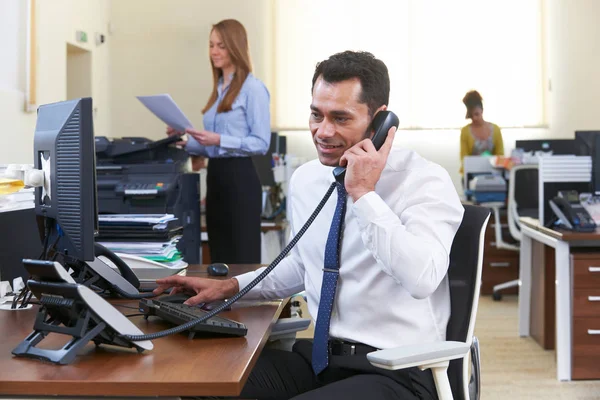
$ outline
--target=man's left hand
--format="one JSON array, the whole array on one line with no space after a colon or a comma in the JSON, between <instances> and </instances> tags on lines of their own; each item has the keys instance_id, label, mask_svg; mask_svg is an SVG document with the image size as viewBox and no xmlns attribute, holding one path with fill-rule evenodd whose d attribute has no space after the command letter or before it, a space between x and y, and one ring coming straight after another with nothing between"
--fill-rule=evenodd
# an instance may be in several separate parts
<instances>
[{"instance_id":1,"label":"man's left hand","mask_svg":"<svg viewBox=\"0 0 600 400\"><path fill-rule=\"evenodd\" d=\"M366 139L358 143L346 151L340 159L340 165L347 167L344 184L347 192L355 202L366 193L375 190L375 185L379 181L382 171L386 164L388 156L391 150L393 141L395 136L396 128L392 127L388 132L386 140L378 152L370 139Z\"/></svg>"},{"instance_id":2,"label":"man's left hand","mask_svg":"<svg viewBox=\"0 0 600 400\"><path fill-rule=\"evenodd\" d=\"M185 132L190 135L203 146L220 146L220 134L204 130L199 131L194 129L188 128Z\"/></svg>"}]
</instances>

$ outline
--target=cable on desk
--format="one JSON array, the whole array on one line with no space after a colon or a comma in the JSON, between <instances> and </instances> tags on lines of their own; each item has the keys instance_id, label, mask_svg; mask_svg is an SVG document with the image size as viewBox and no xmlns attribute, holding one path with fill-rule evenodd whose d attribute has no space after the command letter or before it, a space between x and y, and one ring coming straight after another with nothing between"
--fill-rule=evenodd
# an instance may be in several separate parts
<instances>
[{"instance_id":1,"label":"cable on desk","mask_svg":"<svg viewBox=\"0 0 600 400\"><path fill-rule=\"evenodd\" d=\"M146 314L140 313L135 313L133 314L129 314L123 315L128 318L139 316L143 316Z\"/></svg>"},{"instance_id":2,"label":"cable on desk","mask_svg":"<svg viewBox=\"0 0 600 400\"><path fill-rule=\"evenodd\" d=\"M120 307L130 309L139 310L139 307L132 306L119 304L113 304L114 307Z\"/></svg>"}]
</instances>

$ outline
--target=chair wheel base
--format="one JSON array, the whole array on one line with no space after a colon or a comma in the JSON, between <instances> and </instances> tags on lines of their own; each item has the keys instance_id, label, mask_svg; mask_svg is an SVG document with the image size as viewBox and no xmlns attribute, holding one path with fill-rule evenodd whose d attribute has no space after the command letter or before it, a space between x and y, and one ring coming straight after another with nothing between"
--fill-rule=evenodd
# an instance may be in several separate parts
<instances>
[{"instance_id":1,"label":"chair wheel base","mask_svg":"<svg viewBox=\"0 0 600 400\"><path fill-rule=\"evenodd\" d=\"M502 296L501 294L497 292L493 292L492 297L494 301L500 301L502 300Z\"/></svg>"}]
</instances>

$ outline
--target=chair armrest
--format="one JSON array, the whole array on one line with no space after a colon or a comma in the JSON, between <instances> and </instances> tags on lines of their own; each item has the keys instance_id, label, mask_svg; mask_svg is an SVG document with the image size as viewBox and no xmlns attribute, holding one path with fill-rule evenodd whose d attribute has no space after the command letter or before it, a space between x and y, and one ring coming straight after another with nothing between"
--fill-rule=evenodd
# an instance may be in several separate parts
<instances>
[{"instance_id":1,"label":"chair armrest","mask_svg":"<svg viewBox=\"0 0 600 400\"><path fill-rule=\"evenodd\" d=\"M465 357L471 347L466 342L446 341L444 342L437 342L404 346L372 352L366 355L371 364L377 367L390 370L394 370L428 365Z\"/></svg>"},{"instance_id":2,"label":"chair armrest","mask_svg":"<svg viewBox=\"0 0 600 400\"><path fill-rule=\"evenodd\" d=\"M271 332L271 336L277 335L278 336L296 332L306 330L310 324L311 320L302 318L280 318L273 326Z\"/></svg>"}]
</instances>

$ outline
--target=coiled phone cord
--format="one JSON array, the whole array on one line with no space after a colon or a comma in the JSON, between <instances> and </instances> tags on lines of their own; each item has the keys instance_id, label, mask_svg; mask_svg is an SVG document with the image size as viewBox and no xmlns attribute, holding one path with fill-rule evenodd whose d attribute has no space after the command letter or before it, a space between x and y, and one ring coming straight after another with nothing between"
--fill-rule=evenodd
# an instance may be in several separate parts
<instances>
[{"instance_id":1,"label":"coiled phone cord","mask_svg":"<svg viewBox=\"0 0 600 400\"><path fill-rule=\"evenodd\" d=\"M205 321L227 308L245 295L255 286L267 276L283 259L297 243L317 217L336 187L337 182L333 182L323 198L302 228L284 249L266 269L249 284L221 305L212 310L202 317L170 329L150 334L142 335L122 335L122 337L130 341L141 341L158 339L166 336L182 332L191 328L196 325Z\"/></svg>"}]
</instances>

